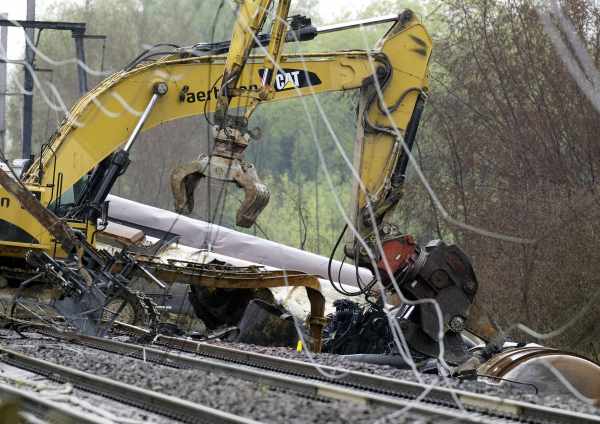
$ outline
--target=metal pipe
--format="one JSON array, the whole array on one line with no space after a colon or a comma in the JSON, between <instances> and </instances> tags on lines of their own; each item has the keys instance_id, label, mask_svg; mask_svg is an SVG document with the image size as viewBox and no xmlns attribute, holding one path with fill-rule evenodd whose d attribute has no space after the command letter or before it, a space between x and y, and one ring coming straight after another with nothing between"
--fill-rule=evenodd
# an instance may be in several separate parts
<instances>
[{"instance_id":1,"label":"metal pipe","mask_svg":"<svg viewBox=\"0 0 600 424\"><path fill-rule=\"evenodd\" d=\"M395 14L392 14L379 17L357 20L343 23L327 25L319 27L317 27L317 33L320 34L333 32L345 30L354 28L374 25L398 21L399 15Z\"/></svg>"},{"instance_id":2,"label":"metal pipe","mask_svg":"<svg viewBox=\"0 0 600 424\"><path fill-rule=\"evenodd\" d=\"M150 272L143 267L143 266L136 262L137 267L147 276L156 284L162 289L167 289L167 285L165 284L157 278Z\"/></svg>"},{"instance_id":3,"label":"metal pipe","mask_svg":"<svg viewBox=\"0 0 600 424\"><path fill-rule=\"evenodd\" d=\"M152 98L151 99L131 134L125 145L123 149L124 151L129 152L141 130L143 126L147 120L159 97L163 95L167 92L167 85L164 83L159 83L155 85Z\"/></svg>"}]
</instances>

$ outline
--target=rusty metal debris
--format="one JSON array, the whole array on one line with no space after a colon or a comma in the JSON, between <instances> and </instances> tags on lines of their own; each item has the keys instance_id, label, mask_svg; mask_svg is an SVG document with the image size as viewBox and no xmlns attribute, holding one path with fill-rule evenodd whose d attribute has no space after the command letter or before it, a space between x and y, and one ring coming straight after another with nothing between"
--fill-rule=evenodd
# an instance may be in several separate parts
<instances>
[{"instance_id":1,"label":"rusty metal debris","mask_svg":"<svg viewBox=\"0 0 600 424\"><path fill-rule=\"evenodd\" d=\"M248 289L255 289L279 287L304 287L311 306L311 311L308 321L313 350L319 352L321 348L321 336L324 323L325 300L320 291L320 284L316 276L295 271L275 270L268 270L261 266L235 267L229 265L212 263L205 264L189 261L169 259L165 264L160 258L137 255L136 259L140 265L151 272L158 279L167 284L182 283L208 288L233 290ZM122 264L117 263L112 270L118 272ZM235 297L235 292L229 294ZM136 275L141 276L139 270Z\"/></svg>"}]
</instances>

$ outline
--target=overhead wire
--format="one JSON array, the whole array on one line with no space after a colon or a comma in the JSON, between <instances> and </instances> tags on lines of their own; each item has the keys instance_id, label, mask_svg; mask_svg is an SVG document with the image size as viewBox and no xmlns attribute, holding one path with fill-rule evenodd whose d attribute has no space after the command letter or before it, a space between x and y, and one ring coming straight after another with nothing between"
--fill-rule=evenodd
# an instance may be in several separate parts
<instances>
[{"instance_id":1,"label":"overhead wire","mask_svg":"<svg viewBox=\"0 0 600 424\"><path fill-rule=\"evenodd\" d=\"M207 185L207 218L208 230L204 240L204 246L209 251L213 249L212 232L212 225L217 212L217 208L215 210L215 216L211 216L212 210L212 202L211 167L209 162L208 166ZM207 123L206 149L210 160L210 156L215 146L211 147L211 132L213 131L212 124L208 117L207 109L208 101L205 101L203 107L204 117ZM214 43L217 22L219 21L225 0L221 0L213 19L209 39L211 44ZM186 296L181 298L180 306L180 310L184 310L184 304L188 305L188 309L186 313L194 312L193 307L188 300L186 304ZM177 325L181 326L184 317L181 313L176 321ZM210 88L211 94L216 84L223 78L220 75ZM212 76L212 61L208 71L208 81L210 81ZM189 334L192 324L191 319L185 328ZM220 191L217 200L217 207L221 196L222 191ZM190 284L193 277L190 274ZM191 291L187 296L192 296ZM220 188L223 189L225 184Z\"/></svg>"},{"instance_id":2,"label":"overhead wire","mask_svg":"<svg viewBox=\"0 0 600 424\"><path fill-rule=\"evenodd\" d=\"M356 230L347 216L341 204L330 177L322 151L318 142L313 122L308 111L305 99L300 96L306 114L307 114L309 126L313 135L313 139L317 148L318 157L325 172L326 180L333 195L334 200L339 211L346 222L357 238L357 240L367 252L367 254L374 265L374 257L369 247L356 231ZM346 159L346 163L348 163L343 151L340 147L339 141L336 135L332 130L330 126L325 113L321 107L318 99L313 96L313 99L318 108L319 112L324 119L330 133L342 155ZM409 354L405 354L401 347L400 352L404 359L408 363L415 374L416 378L421 382L422 380ZM362 181L356 175L351 164L348 164L360 186L363 191ZM395 342L399 345L407 343L401 334L402 341L395 336ZM307 356L309 360L313 361L311 353L306 349ZM379 279L379 270L374 266L375 273ZM314 90L311 84L309 88L314 96ZM324 371L318 368L320 373L327 374ZM268 55L266 49L262 48L263 52ZM305 64L304 66L305 73L307 70ZM280 67L276 64L277 69L280 70ZM403 298L401 293L398 295ZM370 204L367 205L370 209ZM373 219L371 222L375 222ZM299 331L299 335L302 336Z\"/></svg>"},{"instance_id":3,"label":"overhead wire","mask_svg":"<svg viewBox=\"0 0 600 424\"><path fill-rule=\"evenodd\" d=\"M300 250L304 250L307 239L308 230L305 218L303 214L302 201L302 197L300 196L301 192L299 194L297 201L297 207L300 223L300 230L301 238L299 246Z\"/></svg>"},{"instance_id":4,"label":"overhead wire","mask_svg":"<svg viewBox=\"0 0 600 424\"><path fill-rule=\"evenodd\" d=\"M204 241L207 248L212 249L213 241L213 237L216 237L218 233L213 236L212 229L213 220L212 211L212 168L210 164L212 154L214 150L215 146L211 144L211 131L215 131L214 124L208 116L207 110L208 100L204 104L204 117L208 125L207 129L206 146L208 158L207 173L207 206L208 230ZM221 0L213 18L210 37L210 43L214 43L216 28L217 23L221 15L226 0ZM217 212L222 193L225 187L226 182L222 182L217 198L217 204L215 207L215 214ZM223 79L221 74L211 87L209 93L212 93L218 82ZM208 73L208 81L211 81L212 67L212 61ZM226 175L228 175L231 168L231 161L229 161ZM221 87L229 83L229 81L223 81ZM221 88L219 88L218 95L215 100L221 95Z\"/></svg>"},{"instance_id":5,"label":"overhead wire","mask_svg":"<svg viewBox=\"0 0 600 424\"><path fill-rule=\"evenodd\" d=\"M347 223L346 226L344 230L344 233L347 228ZM331 277L330 275L330 279L331 281ZM334 254L334 253L335 252L331 253ZM339 241L338 244L339 246ZM343 235L342 236L343 238Z\"/></svg>"},{"instance_id":6,"label":"overhead wire","mask_svg":"<svg viewBox=\"0 0 600 424\"><path fill-rule=\"evenodd\" d=\"M338 244L339 246L339 241Z\"/></svg>"},{"instance_id":7,"label":"overhead wire","mask_svg":"<svg viewBox=\"0 0 600 424\"><path fill-rule=\"evenodd\" d=\"M339 244L339 243L338 242L338 244Z\"/></svg>"}]
</instances>

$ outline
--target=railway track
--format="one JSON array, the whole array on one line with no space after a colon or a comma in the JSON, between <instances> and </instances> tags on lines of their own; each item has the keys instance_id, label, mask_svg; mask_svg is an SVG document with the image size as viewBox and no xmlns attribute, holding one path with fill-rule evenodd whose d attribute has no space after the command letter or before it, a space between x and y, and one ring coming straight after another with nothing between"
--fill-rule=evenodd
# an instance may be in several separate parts
<instances>
[{"instance_id":1,"label":"railway track","mask_svg":"<svg viewBox=\"0 0 600 424\"><path fill-rule=\"evenodd\" d=\"M151 412L185 423L195 424L200 422L238 424L258 424L256 421L157 392L140 388L120 382L35 358L0 346L0 361L18 368L43 376L48 379L64 383L70 383L75 387L88 392ZM33 398L27 393L2 385L0 389L0 393L7 393L12 392L13 396L25 400L24 404L27 410L36 413L51 411L59 413L61 417L68 418L68 412L58 405L38 399ZM89 417L85 419L71 421L59 419L53 422L107 423L107 421L95 421Z\"/></svg>"},{"instance_id":2,"label":"railway track","mask_svg":"<svg viewBox=\"0 0 600 424\"><path fill-rule=\"evenodd\" d=\"M196 354L197 357L177 355L151 347L71 333L61 333L48 328L36 330L43 334L88 347L177 368L198 369L213 372L220 372L243 379L253 381L296 392L307 396L345 400L388 407L398 410L407 409L427 417L438 418L455 418L463 422L594 423L600 423L600 416L574 412L524 402L505 399L448 388L427 385L324 366L317 367L309 363L202 343L184 339L158 335L153 341L156 345Z\"/></svg>"}]
</instances>

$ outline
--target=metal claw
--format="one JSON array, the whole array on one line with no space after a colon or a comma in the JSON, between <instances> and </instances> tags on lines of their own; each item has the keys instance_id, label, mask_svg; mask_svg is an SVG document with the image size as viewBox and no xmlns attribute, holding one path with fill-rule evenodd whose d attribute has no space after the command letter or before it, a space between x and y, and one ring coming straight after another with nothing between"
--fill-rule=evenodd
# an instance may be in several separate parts
<instances>
[{"instance_id":1,"label":"metal claw","mask_svg":"<svg viewBox=\"0 0 600 424\"><path fill-rule=\"evenodd\" d=\"M194 192L196 187L203 175L203 168L205 168L198 159L196 160L178 167L174 169L171 175L171 187L174 198L174 208L177 213L187 215L191 214L194 208Z\"/></svg>"},{"instance_id":2,"label":"metal claw","mask_svg":"<svg viewBox=\"0 0 600 424\"><path fill-rule=\"evenodd\" d=\"M252 226L255 222L259 215L269 202L270 194L268 187L261 182L252 164L245 162L241 162L240 172L236 173L234 177L235 181L240 187L244 189L245 195L243 202L237 212L236 219L236 225L247 228Z\"/></svg>"},{"instance_id":3,"label":"metal claw","mask_svg":"<svg viewBox=\"0 0 600 424\"><path fill-rule=\"evenodd\" d=\"M243 153L250 140L250 135L235 128L226 127L222 128L215 128L215 144L212 156L202 155L196 160L175 168L171 176L171 186L174 197L176 212L182 214L190 214L194 207L194 191L201 179L207 177L227 182L234 182L240 187L244 189L245 197L236 215L236 225L243 227L251 227L255 222L258 216L268 203L270 196L269 190L260 180L253 165L243 160Z\"/></svg>"},{"instance_id":4,"label":"metal claw","mask_svg":"<svg viewBox=\"0 0 600 424\"><path fill-rule=\"evenodd\" d=\"M177 213L188 214L192 212L194 207L194 192L197 185L204 176L227 182L234 182L240 187L244 189L245 197L236 215L236 225L243 227L251 227L255 222L258 216L268 203L270 196L269 188L260 181L253 165L235 158L226 158L214 155L210 156L202 155L199 159L178 167L171 174L171 186L175 202L175 209Z\"/></svg>"}]
</instances>

